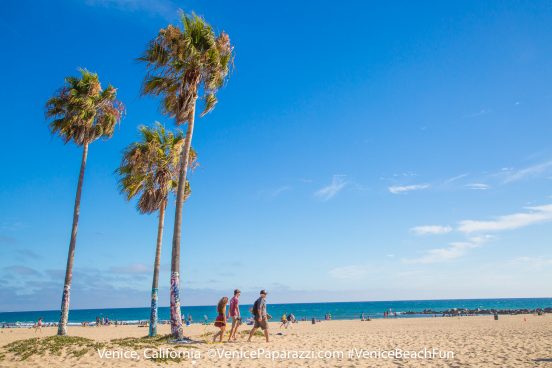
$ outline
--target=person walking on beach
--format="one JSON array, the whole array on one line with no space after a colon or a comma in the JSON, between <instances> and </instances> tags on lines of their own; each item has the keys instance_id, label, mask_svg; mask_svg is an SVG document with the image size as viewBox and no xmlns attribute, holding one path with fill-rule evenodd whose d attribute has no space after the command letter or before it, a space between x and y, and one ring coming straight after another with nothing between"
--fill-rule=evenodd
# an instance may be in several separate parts
<instances>
[{"instance_id":1,"label":"person walking on beach","mask_svg":"<svg viewBox=\"0 0 552 368\"><path fill-rule=\"evenodd\" d=\"M239 306L239 298L242 292L238 289L234 289L234 295L230 301L229 313L229 317L232 318L232 324L228 340L230 342L231 340L235 341L237 340L236 335L238 328L241 323L241 316Z\"/></svg>"},{"instance_id":2,"label":"person walking on beach","mask_svg":"<svg viewBox=\"0 0 552 368\"><path fill-rule=\"evenodd\" d=\"M218 314L214 323L214 325L220 329L220 331L216 333L213 337L213 342L215 342L218 336L219 338L219 342L222 342L222 340L226 327L227 320L226 319L226 308L228 301L228 297L224 297L219 300L217 307L217 310Z\"/></svg>"},{"instance_id":3,"label":"person walking on beach","mask_svg":"<svg viewBox=\"0 0 552 368\"><path fill-rule=\"evenodd\" d=\"M38 332L42 332L42 329L43 319L44 318L40 317L37 322L35 326L35 333Z\"/></svg>"},{"instance_id":4,"label":"person walking on beach","mask_svg":"<svg viewBox=\"0 0 552 368\"><path fill-rule=\"evenodd\" d=\"M266 303L266 299L267 293L264 289L260 291L260 296L255 302L253 306L252 310L254 317L254 325L249 335L248 342L250 342L252 337L259 327L264 331L266 342L269 342L268 321L270 319L270 315L267 312Z\"/></svg>"}]
</instances>

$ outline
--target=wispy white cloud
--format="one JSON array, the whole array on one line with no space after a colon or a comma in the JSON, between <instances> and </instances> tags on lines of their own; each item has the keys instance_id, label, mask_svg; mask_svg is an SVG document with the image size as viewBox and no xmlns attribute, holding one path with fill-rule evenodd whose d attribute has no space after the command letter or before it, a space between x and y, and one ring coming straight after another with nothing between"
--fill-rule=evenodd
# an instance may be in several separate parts
<instances>
[{"instance_id":1,"label":"wispy white cloud","mask_svg":"<svg viewBox=\"0 0 552 368\"><path fill-rule=\"evenodd\" d=\"M426 264L442 262L451 260L463 256L467 250L476 247L472 244L467 242L460 242L456 243L451 243L449 247L443 248L437 248L428 250L425 255L418 258L407 259L403 259L403 262L409 264Z\"/></svg>"},{"instance_id":2,"label":"wispy white cloud","mask_svg":"<svg viewBox=\"0 0 552 368\"><path fill-rule=\"evenodd\" d=\"M314 193L314 196L324 201L326 201L332 198L345 188L349 183L347 180L345 175L334 175L330 184L318 190Z\"/></svg>"},{"instance_id":3,"label":"wispy white cloud","mask_svg":"<svg viewBox=\"0 0 552 368\"><path fill-rule=\"evenodd\" d=\"M399 173L395 173L394 172L393 177L397 178L398 177L415 177L419 175L414 172L410 171L404 171L406 172Z\"/></svg>"},{"instance_id":4,"label":"wispy white cloud","mask_svg":"<svg viewBox=\"0 0 552 368\"><path fill-rule=\"evenodd\" d=\"M284 193L292 190L293 188L292 186L288 185L282 185L282 186L266 189L259 190L257 194L259 199L266 200L271 200L276 198L280 196Z\"/></svg>"},{"instance_id":5,"label":"wispy white cloud","mask_svg":"<svg viewBox=\"0 0 552 368\"><path fill-rule=\"evenodd\" d=\"M270 190L269 196L274 198L275 197L276 197L283 193L292 189L291 186L285 185L286 186L282 186L271 191Z\"/></svg>"},{"instance_id":6,"label":"wispy white cloud","mask_svg":"<svg viewBox=\"0 0 552 368\"><path fill-rule=\"evenodd\" d=\"M504 183L508 183L525 179L530 177L534 177L545 173L552 169L552 160L533 165L522 169L516 170L511 169L506 171L503 170L502 172L505 176Z\"/></svg>"},{"instance_id":7,"label":"wispy white cloud","mask_svg":"<svg viewBox=\"0 0 552 368\"><path fill-rule=\"evenodd\" d=\"M538 206L526 207L527 212L523 212L500 216L493 220L482 221L472 220L467 220L461 221L458 227L458 230L465 233L488 232L493 232L516 229L539 223L552 221L552 204Z\"/></svg>"},{"instance_id":8,"label":"wispy white cloud","mask_svg":"<svg viewBox=\"0 0 552 368\"><path fill-rule=\"evenodd\" d=\"M464 174L457 175L444 180L443 184L449 184L459 180L468 176L469 175L468 173L464 173Z\"/></svg>"},{"instance_id":9,"label":"wispy white cloud","mask_svg":"<svg viewBox=\"0 0 552 368\"><path fill-rule=\"evenodd\" d=\"M354 265L339 267L333 269L329 272L331 277L339 279L353 280L360 279L366 275L367 271L365 267Z\"/></svg>"},{"instance_id":10,"label":"wispy white cloud","mask_svg":"<svg viewBox=\"0 0 552 368\"><path fill-rule=\"evenodd\" d=\"M421 190L429 188L431 186L428 184L419 184L415 185L406 185L402 186L398 185L388 187L389 192L393 194L399 194L408 192L413 191Z\"/></svg>"},{"instance_id":11,"label":"wispy white cloud","mask_svg":"<svg viewBox=\"0 0 552 368\"><path fill-rule=\"evenodd\" d=\"M490 189L490 186L488 184L480 183L472 183L464 185L468 188L474 190L486 190Z\"/></svg>"},{"instance_id":12,"label":"wispy white cloud","mask_svg":"<svg viewBox=\"0 0 552 368\"><path fill-rule=\"evenodd\" d=\"M410 231L418 235L440 234L445 234L450 232L453 230L452 227L448 226L432 225L427 225L423 226L419 226L411 228Z\"/></svg>"},{"instance_id":13,"label":"wispy white cloud","mask_svg":"<svg viewBox=\"0 0 552 368\"><path fill-rule=\"evenodd\" d=\"M425 254L417 258L407 258L402 260L403 263L412 264L427 264L444 262L453 260L464 256L469 250L480 246L491 237L487 236L483 236L481 237L475 237L471 238L467 241L461 242L451 242L447 247L431 249L425 252Z\"/></svg>"},{"instance_id":14,"label":"wispy white cloud","mask_svg":"<svg viewBox=\"0 0 552 368\"><path fill-rule=\"evenodd\" d=\"M480 246L487 241L494 237L488 233L497 232L516 229L540 223L548 222L552 221L552 204L545 205L525 207L525 211L497 217L492 220L476 221L478 220L464 220L459 222L458 226L454 229L449 226L430 225L414 227L409 230L417 235L434 234L443 234L456 230L467 235L472 234L484 234L486 235L471 236L465 241L449 243L446 247L430 249L423 256L416 258L408 258L401 260L405 263L420 263L425 264L442 262L458 258L466 254L469 250ZM544 258L538 258L520 257L518 261L532 262L536 265L546 265L549 260Z\"/></svg>"},{"instance_id":15,"label":"wispy white cloud","mask_svg":"<svg viewBox=\"0 0 552 368\"><path fill-rule=\"evenodd\" d=\"M526 179L542 177L552 178L552 159L519 169L510 167L503 167L499 170L495 171L489 171L478 173L465 173L431 183L431 187L435 189L442 188L449 188L456 184L455 188L464 188L474 190L488 190L494 187ZM397 188L399 191L404 187L399 186L390 188ZM462 180L468 177L472 178L470 181Z\"/></svg>"}]
</instances>

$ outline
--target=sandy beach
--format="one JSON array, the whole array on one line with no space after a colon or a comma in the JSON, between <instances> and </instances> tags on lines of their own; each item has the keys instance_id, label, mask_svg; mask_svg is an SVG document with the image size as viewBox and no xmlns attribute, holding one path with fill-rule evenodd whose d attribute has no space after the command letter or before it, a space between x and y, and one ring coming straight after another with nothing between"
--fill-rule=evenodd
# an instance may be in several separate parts
<instances>
[{"instance_id":1,"label":"sandy beach","mask_svg":"<svg viewBox=\"0 0 552 368\"><path fill-rule=\"evenodd\" d=\"M65 349L57 352L31 356L21 362L20 357L9 352L4 346L17 340L38 337L45 338L55 334L55 328L43 328L42 332L35 333L33 329L0 329L0 367L125 367L172 366L267 367L277 366L334 367L369 366L384 367L552 367L552 316L519 315L515 316L501 316L497 322L491 316L373 320L369 322L351 321L326 321L313 325L309 322L301 322L287 329L280 329L278 323L270 323L271 341L267 344L261 336L255 336L253 342L247 344L245 334L240 334L240 341L233 343L210 343L211 337L216 330L214 326L196 324L186 328L186 335L202 343L181 347L165 344L149 347L133 343L128 340L118 342L114 339L134 337L139 338L147 334L147 328L134 326L70 327L68 334L91 339L102 344L100 349L82 350L78 357ZM178 355L177 359L148 359L159 356L159 351L166 353L168 349ZM402 351L403 358L384 357L392 352ZM106 358L110 354L125 353L128 357ZM162 325L159 332L166 335L169 331L169 325ZM250 326L242 326L241 331L248 331ZM430 358L431 351L436 354L434 358ZM252 353L262 356L251 358Z\"/></svg>"}]
</instances>

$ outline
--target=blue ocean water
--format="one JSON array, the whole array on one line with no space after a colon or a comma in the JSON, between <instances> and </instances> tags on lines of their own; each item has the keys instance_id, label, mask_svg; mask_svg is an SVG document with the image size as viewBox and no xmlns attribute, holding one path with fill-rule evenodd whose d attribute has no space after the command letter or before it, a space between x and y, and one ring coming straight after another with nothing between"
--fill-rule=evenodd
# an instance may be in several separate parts
<instances>
[{"instance_id":1,"label":"blue ocean water","mask_svg":"<svg viewBox=\"0 0 552 368\"><path fill-rule=\"evenodd\" d=\"M421 312L426 309L437 311L455 308L479 309L525 309L548 308L552 307L552 298L511 298L507 299L469 299L398 301L337 302L322 303L271 304L268 299L268 311L277 321L283 313L293 313L297 319L305 318L309 319L313 318L322 319L326 313L331 313L333 319L358 319L361 313L368 315L372 318L383 318L383 312L391 310L398 313L401 318L415 317L420 315L400 315L400 312L414 311ZM96 317L107 317L113 321L136 321L149 319L149 308L124 308L110 309L88 309L70 310L69 321L75 323L95 321ZM51 311L0 312L0 323L32 323L42 317L45 322L59 322L59 310ZM216 306L196 306L182 307L182 316L192 315L194 322L203 322L206 315L211 322L216 316ZM159 307L159 320L169 320L169 307ZM240 309L244 317L250 315L249 309L252 305L241 305Z\"/></svg>"}]
</instances>

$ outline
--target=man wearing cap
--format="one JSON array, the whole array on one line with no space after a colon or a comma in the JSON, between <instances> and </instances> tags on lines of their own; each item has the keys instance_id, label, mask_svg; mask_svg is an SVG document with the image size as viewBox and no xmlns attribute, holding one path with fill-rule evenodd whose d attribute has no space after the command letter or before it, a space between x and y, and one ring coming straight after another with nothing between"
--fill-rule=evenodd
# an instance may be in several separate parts
<instances>
[{"instance_id":1,"label":"man wearing cap","mask_svg":"<svg viewBox=\"0 0 552 368\"><path fill-rule=\"evenodd\" d=\"M249 335L248 342L250 342L252 337L258 328L261 328L264 332L265 337L267 342L269 342L268 321L270 317L267 313L266 308L266 297L267 293L265 290L261 290L259 298L255 302L253 306L252 311L255 320L254 325Z\"/></svg>"},{"instance_id":2,"label":"man wearing cap","mask_svg":"<svg viewBox=\"0 0 552 368\"><path fill-rule=\"evenodd\" d=\"M238 328L241 323L241 316L239 306L239 299L241 292L239 289L235 289L233 298L230 300L229 315L232 319L232 324L228 340L229 342L232 340L237 341L236 335Z\"/></svg>"}]
</instances>

